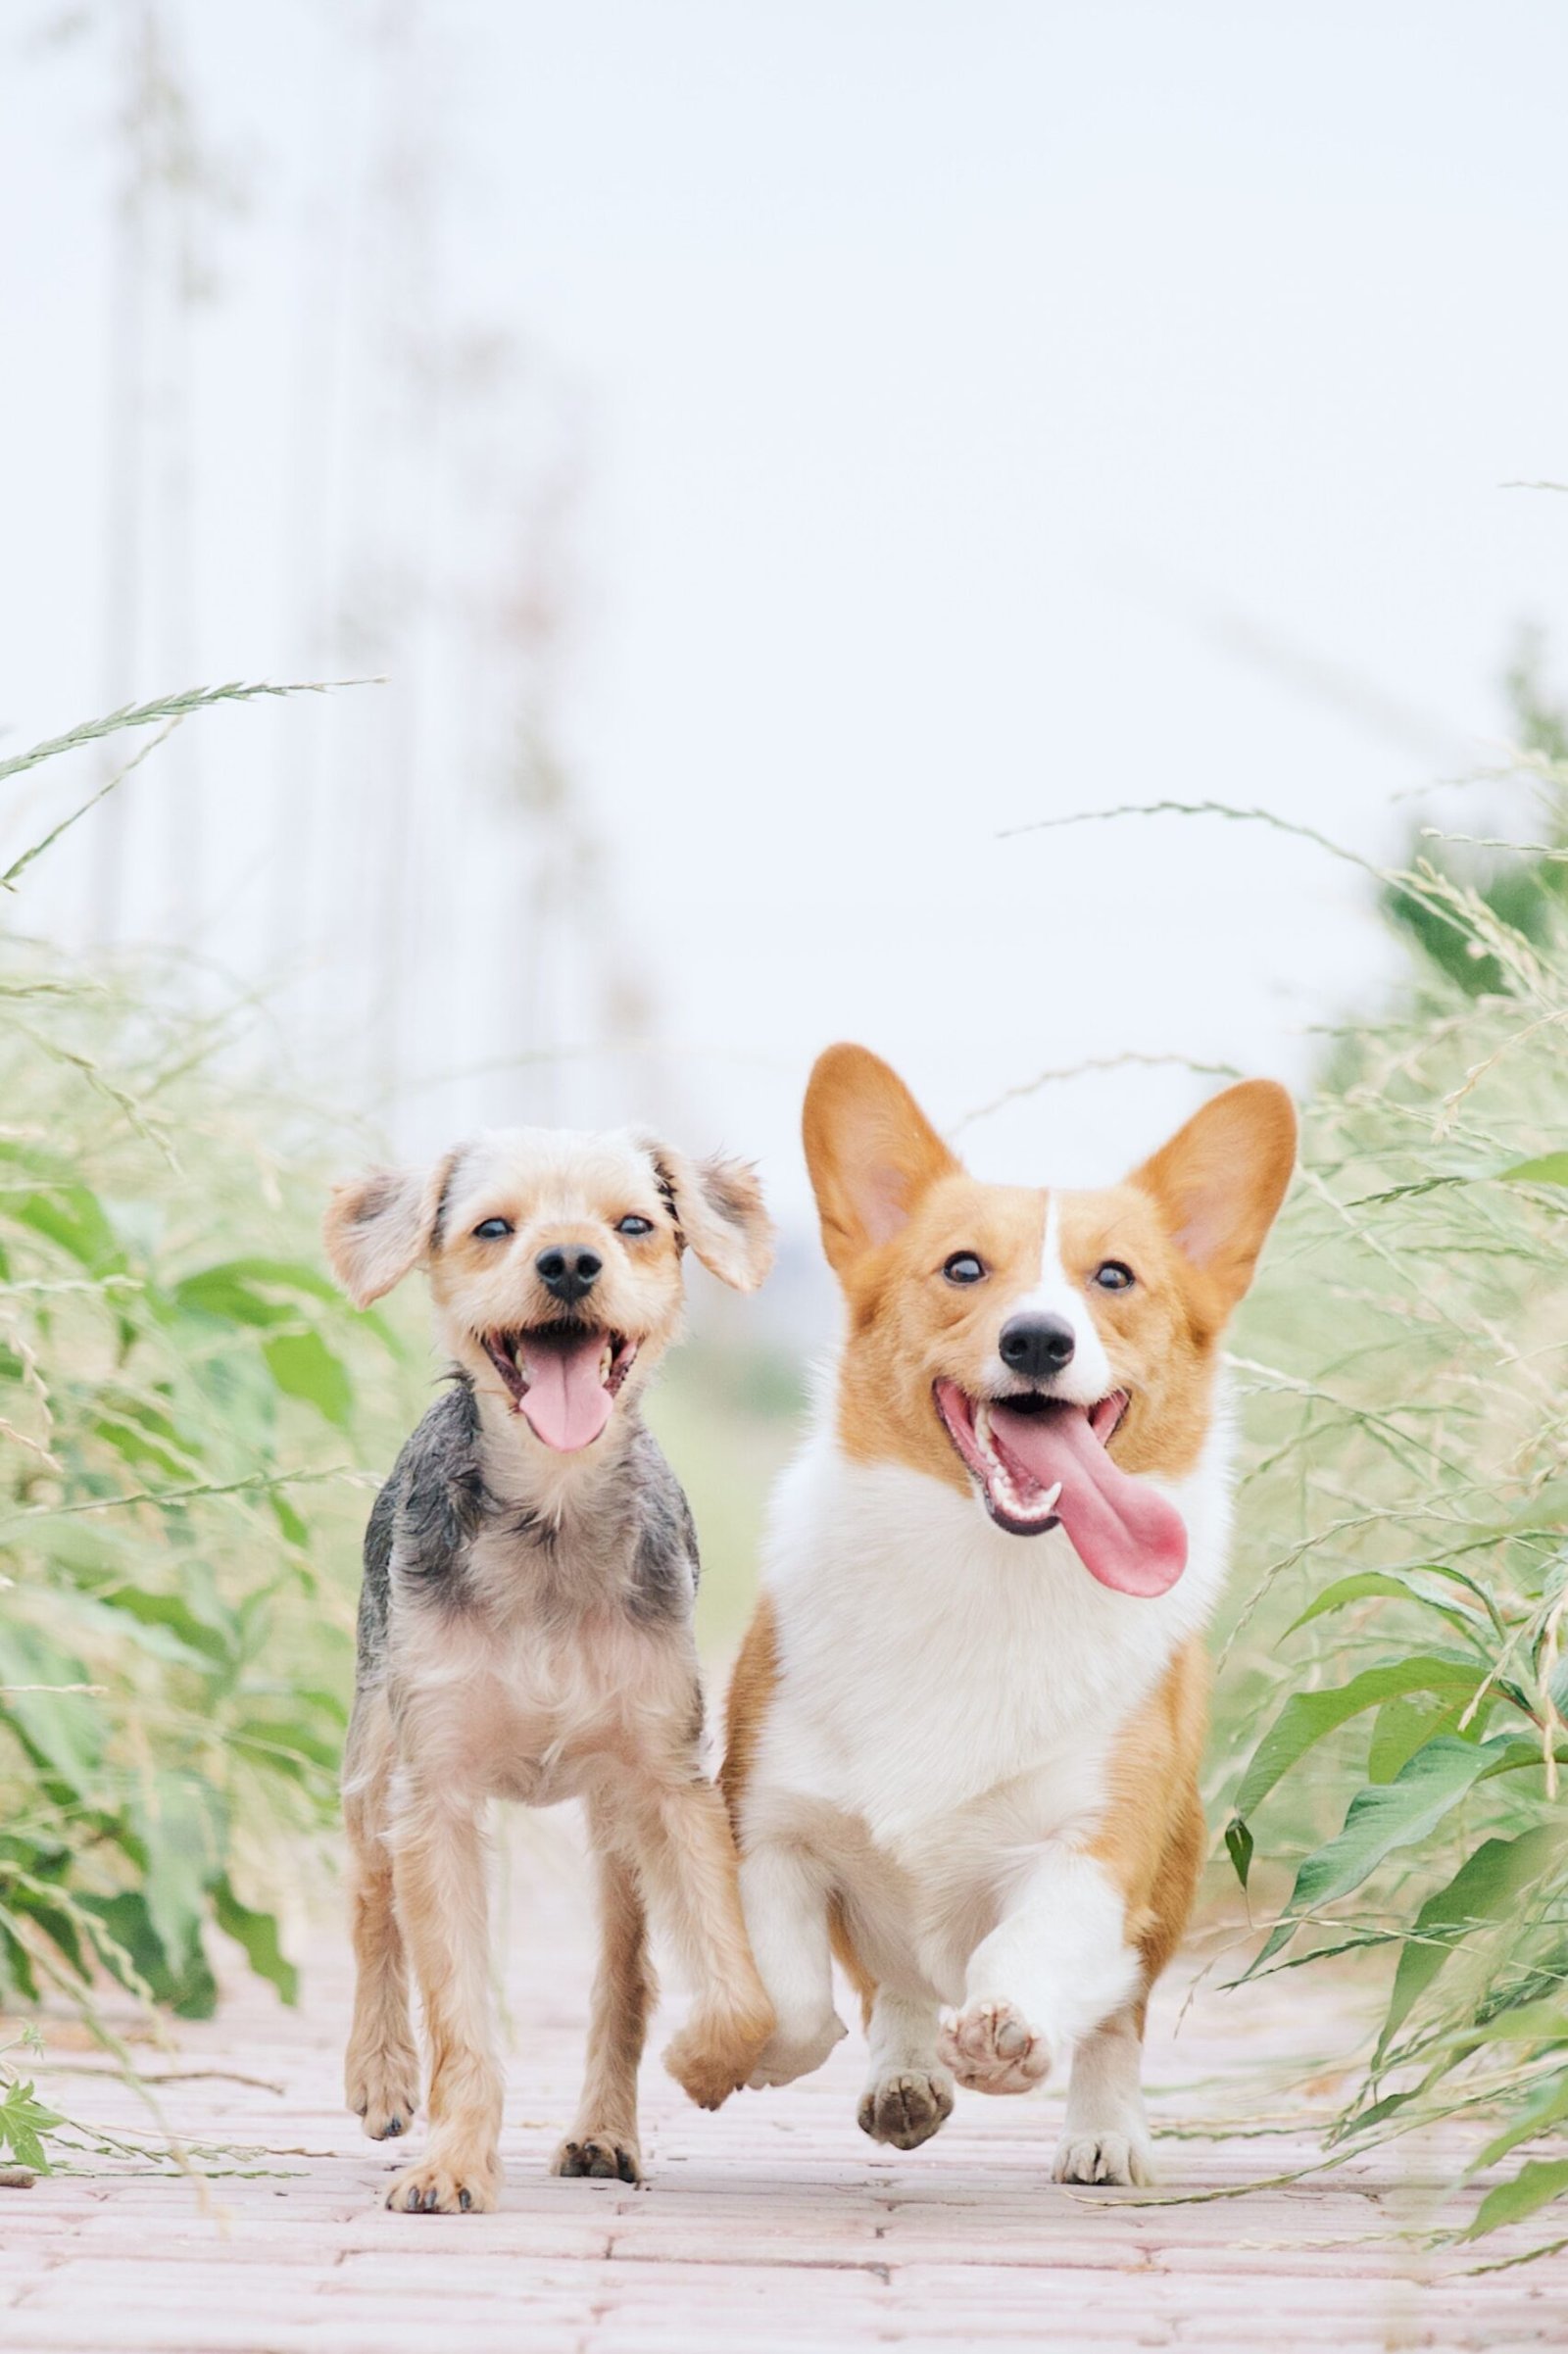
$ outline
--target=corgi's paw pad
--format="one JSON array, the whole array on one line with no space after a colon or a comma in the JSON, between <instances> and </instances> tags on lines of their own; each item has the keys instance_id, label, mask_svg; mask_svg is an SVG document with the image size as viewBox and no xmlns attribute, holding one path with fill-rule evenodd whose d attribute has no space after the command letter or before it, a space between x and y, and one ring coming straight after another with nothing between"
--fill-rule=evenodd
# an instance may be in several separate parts
<instances>
[{"instance_id":1,"label":"corgi's paw pad","mask_svg":"<svg viewBox=\"0 0 1568 2354\"><path fill-rule=\"evenodd\" d=\"M1031 2027L1017 2006L1003 1997L971 2002L942 2028L938 2047L940 2059L964 2088L995 2094L1028 2092L1047 2078L1054 2058L1051 2040Z\"/></svg>"},{"instance_id":2,"label":"corgi's paw pad","mask_svg":"<svg viewBox=\"0 0 1568 2354\"><path fill-rule=\"evenodd\" d=\"M1154 2180L1152 2146L1146 2133L1109 2131L1101 2133L1068 2132L1058 2144L1053 2167L1053 2178L1056 2182L1148 2187Z\"/></svg>"},{"instance_id":3,"label":"corgi's paw pad","mask_svg":"<svg viewBox=\"0 0 1568 2354\"><path fill-rule=\"evenodd\" d=\"M830 2009L822 2019L800 2024L779 2022L758 2059L747 2081L752 2089L786 2084L817 2070L848 2032L836 2013Z\"/></svg>"},{"instance_id":4,"label":"corgi's paw pad","mask_svg":"<svg viewBox=\"0 0 1568 2354\"><path fill-rule=\"evenodd\" d=\"M905 2150L911 2150L933 2136L952 2113L955 2097L954 2079L944 2068L901 2070L881 2078L868 2086L858 2108L858 2126L871 2139Z\"/></svg>"}]
</instances>

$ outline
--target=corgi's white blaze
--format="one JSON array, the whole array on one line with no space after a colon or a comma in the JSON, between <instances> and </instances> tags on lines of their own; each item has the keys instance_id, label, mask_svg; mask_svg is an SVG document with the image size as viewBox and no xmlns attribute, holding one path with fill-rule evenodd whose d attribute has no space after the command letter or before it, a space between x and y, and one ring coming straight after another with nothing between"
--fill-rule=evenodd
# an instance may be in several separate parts
<instances>
[{"instance_id":1,"label":"corgi's white blaze","mask_svg":"<svg viewBox=\"0 0 1568 2354\"><path fill-rule=\"evenodd\" d=\"M1046 1196L1046 1214L1039 1276L1033 1287L1010 1303L1008 1316L1035 1313L1054 1314L1064 1319L1074 1334L1075 1348L1071 1362L1054 1379L1054 1393L1074 1403L1092 1407L1115 1386L1104 1346L1084 1294L1070 1279L1061 1256L1059 1197L1054 1189ZM999 1355L992 1368L996 1390L1005 1390L1010 1372Z\"/></svg>"},{"instance_id":2,"label":"corgi's white blaze","mask_svg":"<svg viewBox=\"0 0 1568 2354\"><path fill-rule=\"evenodd\" d=\"M1007 1996L1057 2052L1087 2035L1125 2003L1137 1978L1116 1890L1085 1849L1105 1810L1107 1764L1123 1730L1153 1690L1177 1647L1207 1623L1223 1582L1228 1527L1228 1426L1221 1411L1194 1473L1161 1486L1182 1512L1191 1537L1188 1570L1165 1594L1144 1598L1110 1591L1088 1575L1062 1529L1019 1539L991 1524L978 1499L897 1464L858 1465L843 1455L825 1412L776 1496L766 1571L781 1665L742 1804L742 1897L760 1972L783 2021L778 2051L764 2055L763 2081L784 2082L789 2059L820 2044L834 2018L825 1921L829 1893L839 1890L858 1952L887 1991L930 2010Z\"/></svg>"}]
</instances>

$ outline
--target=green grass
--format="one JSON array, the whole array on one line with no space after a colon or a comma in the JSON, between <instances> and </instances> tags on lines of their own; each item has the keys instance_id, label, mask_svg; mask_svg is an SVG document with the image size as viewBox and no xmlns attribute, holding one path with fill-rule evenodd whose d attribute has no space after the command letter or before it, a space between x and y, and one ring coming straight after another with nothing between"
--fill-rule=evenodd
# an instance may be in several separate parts
<instances>
[{"instance_id":1,"label":"green grass","mask_svg":"<svg viewBox=\"0 0 1568 2354\"><path fill-rule=\"evenodd\" d=\"M1510 924L1460 850L1432 843L1418 861L1381 879L1385 908L1420 946L1397 1001L1337 1041L1305 1114L1302 1169L1234 1340L1246 1419L1231 1619L1223 1634L1209 1801L1263 1935L1245 1977L1308 1966L1380 1974L1386 2008L1333 2139L1348 2147L1447 2118L1466 2123L1476 2162L1511 2167L1470 2227L1482 2232L1568 2193L1560 2153L1568 2111L1568 1857L1558 1791L1568 1761L1568 936L1554 890L1534 894L1530 936ZM1534 759L1531 775L1555 801L1568 772Z\"/></svg>"},{"instance_id":2,"label":"green grass","mask_svg":"<svg viewBox=\"0 0 1568 2354\"><path fill-rule=\"evenodd\" d=\"M98 1992L106 1976L141 1998L200 2016L216 2002L215 1932L223 1932L286 2000L295 1992L285 1923L300 1884L300 1839L330 1817L352 1658L353 1574L369 1481L360 1466L382 1466L424 1395L423 1353L385 1319L353 1317L321 1271L317 1235L325 1174L350 1148L324 1115L246 1087L222 1051L225 1023L179 1011L166 974L83 967L12 934L0 952L0 1997L24 2002L65 1994L101 2027ZM261 690L218 689L122 713L6 763L10 774L100 736ZM17 2067L0 2058L0 2146L37 2161L46 2130ZM24 852L5 879L22 882L34 855Z\"/></svg>"}]
</instances>

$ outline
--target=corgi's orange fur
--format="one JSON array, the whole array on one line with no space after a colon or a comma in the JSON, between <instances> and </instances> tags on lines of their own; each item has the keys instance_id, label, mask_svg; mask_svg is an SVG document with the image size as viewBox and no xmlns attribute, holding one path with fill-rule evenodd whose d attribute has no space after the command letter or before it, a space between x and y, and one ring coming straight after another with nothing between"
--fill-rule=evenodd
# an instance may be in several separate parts
<instances>
[{"instance_id":1,"label":"corgi's orange fur","mask_svg":"<svg viewBox=\"0 0 1568 2354\"><path fill-rule=\"evenodd\" d=\"M1057 2179L1142 2182L1151 2170L1139 2079L1145 2000L1185 1929L1205 1839L1197 1784L1207 1707L1203 1629L1224 1579L1228 1448L1217 1352L1227 1318L1247 1288L1294 1165L1296 1123L1288 1096L1270 1081L1239 1084L1211 1102L1121 1185L1091 1193L983 1185L966 1174L892 1070L863 1049L841 1045L820 1057L806 1098L805 1140L827 1253L843 1288L847 1318L834 1394L777 1499L765 1587L732 1684L724 1783L740 1844L747 1928L779 2023L753 2084L782 2084L818 2065L844 2031L833 2007L830 1953L835 1946L862 1994L871 2050L859 2123L874 2138L911 2148L941 2126L958 2085L993 2092L1027 2090L1074 2054Z\"/></svg>"}]
</instances>

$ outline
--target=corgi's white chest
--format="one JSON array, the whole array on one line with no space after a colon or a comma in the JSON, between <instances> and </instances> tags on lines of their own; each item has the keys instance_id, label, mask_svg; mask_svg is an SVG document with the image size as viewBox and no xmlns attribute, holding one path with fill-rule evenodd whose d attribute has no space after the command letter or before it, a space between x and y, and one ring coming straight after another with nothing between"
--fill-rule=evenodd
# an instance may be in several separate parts
<instances>
[{"instance_id":1,"label":"corgi's white chest","mask_svg":"<svg viewBox=\"0 0 1568 2354\"><path fill-rule=\"evenodd\" d=\"M1102 1801L1104 1764L1119 1735L1181 1643L1207 1621L1224 1573L1225 1487L1222 1440L1192 1478L1169 1490L1189 1524L1189 1569L1169 1593L1150 1599L1109 1592L1090 1578L1061 1530L1019 1539L993 1527L974 1500L909 1469L850 1463L826 1432L818 1432L778 1495L767 1581L777 1619L782 1672L760 1763L768 1784L858 1818L882 1849L909 1863L934 1842L946 1849L956 1815L1012 1794L1000 1811L1008 1835L1041 1838L1092 1824Z\"/></svg>"}]
</instances>

